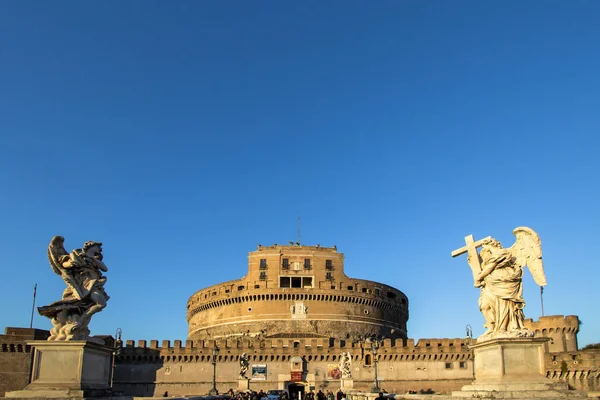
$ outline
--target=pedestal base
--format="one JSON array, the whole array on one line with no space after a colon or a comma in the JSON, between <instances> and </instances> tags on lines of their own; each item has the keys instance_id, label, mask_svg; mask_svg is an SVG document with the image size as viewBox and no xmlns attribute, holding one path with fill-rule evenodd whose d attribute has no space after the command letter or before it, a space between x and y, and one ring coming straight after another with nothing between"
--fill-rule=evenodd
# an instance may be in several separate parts
<instances>
[{"instance_id":1,"label":"pedestal base","mask_svg":"<svg viewBox=\"0 0 600 400\"><path fill-rule=\"evenodd\" d=\"M343 391L351 389L353 389L353 379L341 379L340 384L340 389Z\"/></svg>"},{"instance_id":2,"label":"pedestal base","mask_svg":"<svg viewBox=\"0 0 600 400\"><path fill-rule=\"evenodd\" d=\"M555 384L545 377L544 350L544 343L550 339L544 338L498 338L473 345L474 355L475 380L469 385L463 386L460 391L452 392L453 397L489 399L509 398L514 399L537 398L585 398L585 392L568 391L568 384Z\"/></svg>"},{"instance_id":3,"label":"pedestal base","mask_svg":"<svg viewBox=\"0 0 600 400\"><path fill-rule=\"evenodd\" d=\"M241 378L243 379L238 379L238 387L237 385L238 391L247 391L249 388L249 380L245 378Z\"/></svg>"},{"instance_id":4,"label":"pedestal base","mask_svg":"<svg viewBox=\"0 0 600 400\"><path fill-rule=\"evenodd\" d=\"M66 342L48 341L34 341L26 343L35 348L32 370L31 382L23 391L6 392L5 398L26 399L91 399L114 398L111 393L110 382L112 348L89 341L70 341Z\"/></svg>"}]
</instances>

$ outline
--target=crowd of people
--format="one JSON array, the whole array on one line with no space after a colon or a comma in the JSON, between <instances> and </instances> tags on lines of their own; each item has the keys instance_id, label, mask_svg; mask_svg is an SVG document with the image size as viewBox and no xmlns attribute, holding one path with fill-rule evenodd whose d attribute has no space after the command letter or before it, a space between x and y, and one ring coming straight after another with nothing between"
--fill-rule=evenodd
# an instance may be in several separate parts
<instances>
[{"instance_id":1,"label":"crowd of people","mask_svg":"<svg viewBox=\"0 0 600 400\"><path fill-rule=\"evenodd\" d=\"M312 391L304 393L295 392L289 395L287 391L283 391L279 392L277 400L346 400L346 395L339 389L336 394L328 390L324 392L320 390L317 392ZM234 392L232 388L226 393L231 399L238 400L270 400L265 392L261 390L260 392L250 391Z\"/></svg>"}]
</instances>

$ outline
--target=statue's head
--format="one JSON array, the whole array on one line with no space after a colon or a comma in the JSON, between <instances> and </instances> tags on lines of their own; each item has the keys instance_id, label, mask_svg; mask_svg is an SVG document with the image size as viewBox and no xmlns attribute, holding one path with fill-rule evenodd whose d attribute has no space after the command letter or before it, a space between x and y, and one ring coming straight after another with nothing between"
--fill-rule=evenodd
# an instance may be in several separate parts
<instances>
[{"instance_id":1,"label":"statue's head","mask_svg":"<svg viewBox=\"0 0 600 400\"><path fill-rule=\"evenodd\" d=\"M102 252L102 242L88 241L86 242L85 242L82 249L85 254L89 257L91 258L95 258L101 261L103 257Z\"/></svg>"},{"instance_id":2,"label":"statue's head","mask_svg":"<svg viewBox=\"0 0 600 400\"><path fill-rule=\"evenodd\" d=\"M490 238L485 241L480 252L481 259L485 262L490 259L490 258L494 252L498 253L497 252L498 249L502 249L503 248L500 242L494 238Z\"/></svg>"}]
</instances>

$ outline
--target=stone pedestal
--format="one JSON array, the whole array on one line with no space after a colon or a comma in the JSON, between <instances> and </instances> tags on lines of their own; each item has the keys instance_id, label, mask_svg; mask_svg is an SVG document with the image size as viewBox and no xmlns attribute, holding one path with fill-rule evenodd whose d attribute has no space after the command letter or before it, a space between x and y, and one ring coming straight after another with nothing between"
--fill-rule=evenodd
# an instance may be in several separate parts
<instances>
[{"instance_id":1,"label":"stone pedestal","mask_svg":"<svg viewBox=\"0 0 600 400\"><path fill-rule=\"evenodd\" d=\"M463 386L460 391L452 392L452 397L501 398L530 398L585 397L583 393L574 391L568 391L568 385L555 384L545 377L544 344L550 339L544 338L497 338L473 345L474 357L475 380L469 385Z\"/></svg>"},{"instance_id":2,"label":"stone pedestal","mask_svg":"<svg viewBox=\"0 0 600 400\"><path fill-rule=\"evenodd\" d=\"M74 399L111 397L110 378L112 370L111 356L112 348L88 341L70 341L66 342L48 341L34 341L26 343L35 348L32 370L31 382L24 390L5 393L5 398L34 399Z\"/></svg>"},{"instance_id":3,"label":"stone pedestal","mask_svg":"<svg viewBox=\"0 0 600 400\"><path fill-rule=\"evenodd\" d=\"M353 389L353 379L349 379L345 378L340 380L340 389L343 391L349 390Z\"/></svg>"},{"instance_id":4,"label":"stone pedestal","mask_svg":"<svg viewBox=\"0 0 600 400\"><path fill-rule=\"evenodd\" d=\"M246 378L241 378L239 379L238 380L238 386L237 384L238 391L242 391L240 392L247 391L249 388L249 380Z\"/></svg>"}]
</instances>

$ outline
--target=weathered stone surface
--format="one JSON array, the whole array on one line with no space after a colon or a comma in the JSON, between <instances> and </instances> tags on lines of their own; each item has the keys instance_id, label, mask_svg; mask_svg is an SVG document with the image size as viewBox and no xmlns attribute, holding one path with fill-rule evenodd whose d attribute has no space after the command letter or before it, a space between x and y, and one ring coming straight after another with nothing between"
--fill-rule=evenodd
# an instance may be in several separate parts
<instances>
[{"instance_id":1,"label":"weathered stone surface","mask_svg":"<svg viewBox=\"0 0 600 400\"><path fill-rule=\"evenodd\" d=\"M500 242L490 237L475 242L472 235L465 237L466 246L451 252L452 257L467 253L467 259L473 273L475 286L481 288L479 307L484 316L487 331L478 338L478 342L499 338L522 337L533 337L533 332L527 329L524 323L524 315L523 310L525 303L522 297L522 283L523 269L528 266L537 284L541 286L546 285L546 279L543 267L542 258L541 242L536 232L526 227L519 227L513 230L517 239L514 245L509 248L503 248ZM482 247L481 252L477 253L477 247Z\"/></svg>"},{"instance_id":2,"label":"weathered stone surface","mask_svg":"<svg viewBox=\"0 0 600 400\"><path fill-rule=\"evenodd\" d=\"M344 255L335 248L316 246L260 246L248 255L248 274L240 279L226 282L203 289L191 296L187 305L188 337L191 341L245 336L258 337L314 337L359 340L372 336L395 338L407 338L406 325L408 318L408 299L402 292L385 284L347 277L344 272Z\"/></svg>"},{"instance_id":3,"label":"weathered stone surface","mask_svg":"<svg viewBox=\"0 0 600 400\"><path fill-rule=\"evenodd\" d=\"M81 249L76 249L69 253L64 249L64 237L55 235L48 246L48 258L53 271L63 279L67 287L63 292L62 299L47 306L37 307L40 315L50 318L53 325L48 340L55 341L86 340L90 334L88 326L92 316L104 309L109 298L104 289L106 279L101 273L109 270L103 262L102 249L102 243L90 241L86 242Z\"/></svg>"},{"instance_id":4,"label":"weathered stone surface","mask_svg":"<svg viewBox=\"0 0 600 400\"><path fill-rule=\"evenodd\" d=\"M575 391L569 391L567 384L555 384L545 377L544 344L549 339L541 338L503 338L501 339L491 339L473 346L474 355L475 379L470 385L463 386L460 391L454 391L451 396L461 398L480 398L487 399L498 398L515 399L538 398L584 398L586 393Z\"/></svg>"}]
</instances>

